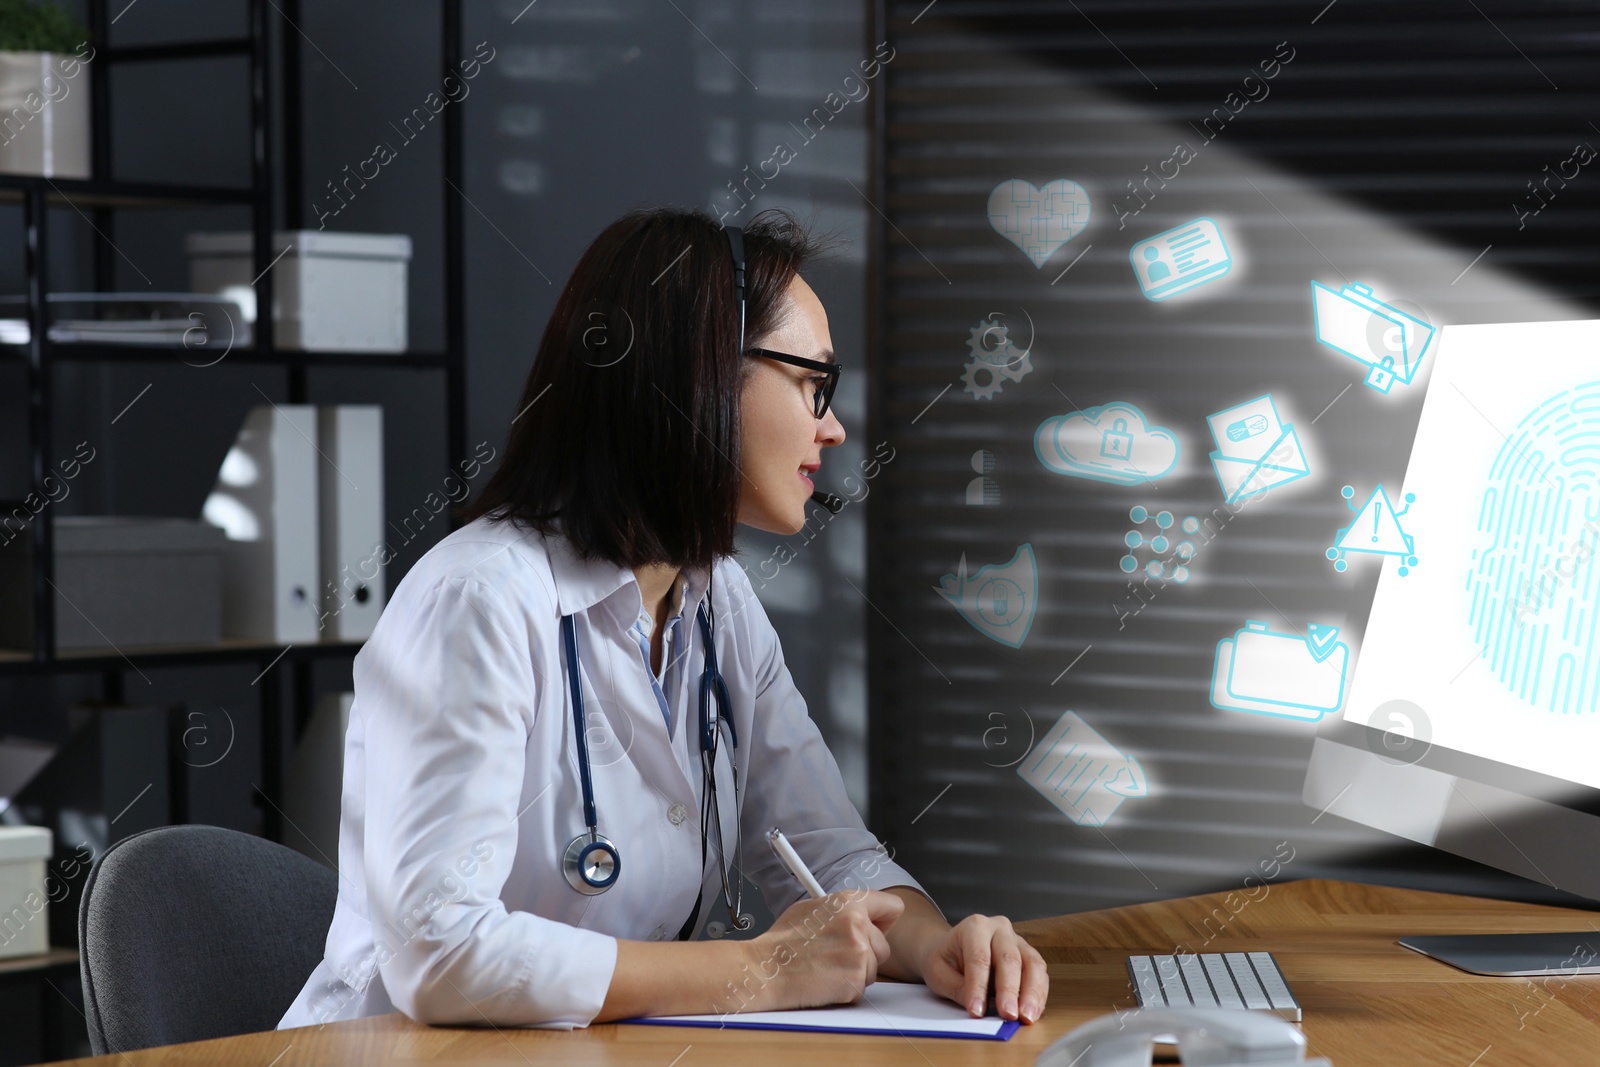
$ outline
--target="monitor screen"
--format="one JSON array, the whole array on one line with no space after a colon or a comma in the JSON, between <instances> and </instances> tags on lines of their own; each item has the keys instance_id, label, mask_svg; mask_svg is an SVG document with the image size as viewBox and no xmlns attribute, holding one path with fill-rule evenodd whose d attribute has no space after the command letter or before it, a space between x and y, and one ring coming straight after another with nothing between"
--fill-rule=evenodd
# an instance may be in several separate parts
<instances>
[{"instance_id":1,"label":"monitor screen","mask_svg":"<svg viewBox=\"0 0 1600 1067\"><path fill-rule=\"evenodd\" d=\"M1404 559L1384 563L1340 716L1325 719L1315 738L1301 798L1312 808L1477 861L1566 892L1600 901L1600 759L1600 493L1600 320L1445 326L1440 335L1404 482L1368 499L1352 499L1352 523L1338 538L1344 549L1403 550Z\"/></svg>"},{"instance_id":2,"label":"monitor screen","mask_svg":"<svg viewBox=\"0 0 1600 1067\"><path fill-rule=\"evenodd\" d=\"M1415 565L1385 567L1378 584L1344 711L1345 722L1404 732L1436 746L1600 789L1600 534L1600 321L1579 321L1448 326L1440 338L1403 488L1390 491L1398 524L1412 540ZM1393 537L1396 527L1379 505L1355 516L1351 536Z\"/></svg>"}]
</instances>

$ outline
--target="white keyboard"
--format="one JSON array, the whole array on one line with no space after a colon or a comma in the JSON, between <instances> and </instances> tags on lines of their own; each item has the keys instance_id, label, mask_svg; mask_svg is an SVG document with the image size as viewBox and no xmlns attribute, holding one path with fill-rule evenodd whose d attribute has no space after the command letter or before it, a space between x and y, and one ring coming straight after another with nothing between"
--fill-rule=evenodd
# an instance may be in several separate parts
<instances>
[{"instance_id":1,"label":"white keyboard","mask_svg":"<svg viewBox=\"0 0 1600 1067\"><path fill-rule=\"evenodd\" d=\"M1169 955L1135 955L1128 958L1129 971L1141 1008L1202 1006L1269 1011L1289 1021L1301 1021L1301 1010L1270 953L1263 951Z\"/></svg>"}]
</instances>

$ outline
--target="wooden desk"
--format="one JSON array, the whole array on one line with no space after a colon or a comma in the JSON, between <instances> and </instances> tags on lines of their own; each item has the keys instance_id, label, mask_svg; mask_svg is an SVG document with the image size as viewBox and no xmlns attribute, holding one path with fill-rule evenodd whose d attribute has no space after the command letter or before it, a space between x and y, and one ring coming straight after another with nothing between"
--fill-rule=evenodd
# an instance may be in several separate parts
<instances>
[{"instance_id":1,"label":"wooden desk","mask_svg":"<svg viewBox=\"0 0 1600 1067\"><path fill-rule=\"evenodd\" d=\"M1304 1010L1303 1028L1313 1054L1329 1057L1337 1067L1433 1065L1493 1067L1594 1063L1600 1054L1600 976L1574 977L1566 981L1477 977L1395 945L1402 934L1600 929L1598 913L1312 879L1253 888L1254 902L1218 894L1026 922L1018 926L1049 962L1052 984L1048 1008L1037 1024L1022 1027L1009 1042L607 1025L572 1031L427 1027L396 1014L287 1031L276 1031L65 1062L143 1067L156 1064L236 1064L251 1067L425 1061L442 1064L584 1064L653 1067L804 1063L843 1067L894 1065L949 1067L986 1064L1030 1065L1048 1044L1077 1025L1110 1010L1137 1006L1126 975L1125 956L1136 952L1168 952L1185 943L1195 951L1272 950ZM1202 922L1211 915L1209 944Z\"/></svg>"}]
</instances>

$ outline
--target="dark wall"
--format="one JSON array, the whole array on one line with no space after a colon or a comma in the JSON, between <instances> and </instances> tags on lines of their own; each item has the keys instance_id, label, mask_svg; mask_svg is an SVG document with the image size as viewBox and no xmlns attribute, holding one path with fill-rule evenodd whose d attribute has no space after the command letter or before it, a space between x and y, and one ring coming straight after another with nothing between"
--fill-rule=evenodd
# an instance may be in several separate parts
<instances>
[{"instance_id":1,"label":"dark wall","mask_svg":"<svg viewBox=\"0 0 1600 1067\"><path fill-rule=\"evenodd\" d=\"M1232 888L1285 847L1296 855L1279 876L1330 875L1511 896L1539 894L1541 886L1423 850L1306 807L1300 800L1315 724L1217 709L1208 700L1217 644L1254 619L1293 634L1312 622L1338 625L1356 656L1380 561L1358 558L1340 575L1323 554L1352 516L1339 488L1401 490L1425 385L1395 386L1387 398L1361 385L1360 368L1314 341L1308 283L1366 282L1438 324L1594 317L1600 180L1585 169L1532 218L1513 210L1579 143L1599 144L1593 10L1577 4L1163 2L932 6L913 0L881 5L896 56L886 72L880 320L882 352L872 416L902 455L880 480L870 551L872 614L873 812L877 823L950 908L1035 916ZM1034 431L1045 419L1115 401L1132 402L1182 439L1179 466L1149 484L1119 485L1050 473L1035 456ZM1149 795L1124 799L1103 827L1073 822L1018 776L1016 761L1070 709L1143 767ZM1311 476L1246 506L1223 511L1206 416L1267 392L1303 441ZM1201 216L1218 220L1235 252L1234 272L1188 301L1152 302L1139 293L1128 257L1135 242ZM934 591L945 574L1005 563L1027 542L1038 558L1037 612L1025 643L1012 649L982 636ZM1077 181L1093 203L1088 226L1038 268L989 225L989 193L1009 179ZM1159 581L1120 568L1130 530L1154 537L1157 523L1132 515L1136 506L1205 518L1188 582L1175 580L1170 556ZM986 399L963 380L973 329L995 312L1033 342L1030 373ZM992 453L998 504L967 503L978 449Z\"/></svg>"}]
</instances>

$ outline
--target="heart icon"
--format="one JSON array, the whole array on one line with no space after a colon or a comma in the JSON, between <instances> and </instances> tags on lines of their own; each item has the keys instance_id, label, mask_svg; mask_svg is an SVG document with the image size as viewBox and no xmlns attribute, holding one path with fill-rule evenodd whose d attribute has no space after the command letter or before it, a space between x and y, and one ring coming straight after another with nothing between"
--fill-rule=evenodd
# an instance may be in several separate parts
<instances>
[{"instance_id":1,"label":"heart icon","mask_svg":"<svg viewBox=\"0 0 1600 1067\"><path fill-rule=\"evenodd\" d=\"M1025 180L1014 179L1000 182L990 194L987 207L990 223L997 232L1018 246L1037 268L1041 268L1059 247L1083 230L1089 222L1091 206L1087 192L1073 180L1059 179L1049 182L1040 190Z\"/></svg>"}]
</instances>

